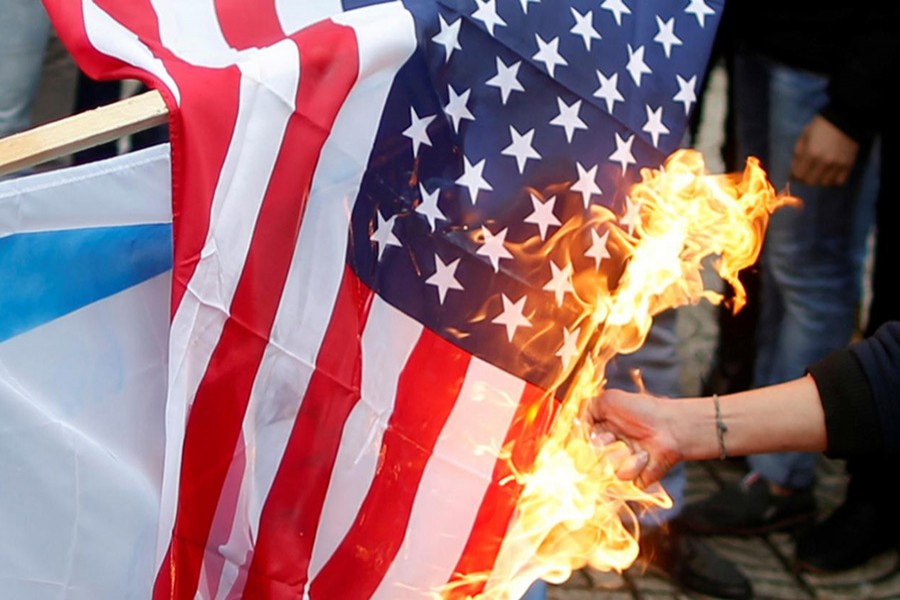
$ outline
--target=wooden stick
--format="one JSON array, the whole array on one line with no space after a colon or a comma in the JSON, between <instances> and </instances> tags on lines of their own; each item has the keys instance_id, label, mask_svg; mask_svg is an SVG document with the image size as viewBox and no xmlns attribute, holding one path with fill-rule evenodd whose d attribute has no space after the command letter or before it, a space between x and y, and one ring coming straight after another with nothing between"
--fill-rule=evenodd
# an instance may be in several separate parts
<instances>
[{"instance_id":1,"label":"wooden stick","mask_svg":"<svg viewBox=\"0 0 900 600\"><path fill-rule=\"evenodd\" d=\"M115 103L68 117L0 140L0 176L33 166L140 131L168 122L168 110L159 92L151 91Z\"/></svg>"}]
</instances>

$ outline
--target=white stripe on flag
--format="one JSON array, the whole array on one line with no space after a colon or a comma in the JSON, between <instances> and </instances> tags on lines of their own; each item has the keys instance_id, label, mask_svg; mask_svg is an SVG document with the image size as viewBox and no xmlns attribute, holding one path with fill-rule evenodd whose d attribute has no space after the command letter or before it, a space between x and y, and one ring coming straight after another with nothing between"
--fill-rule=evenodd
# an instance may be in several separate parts
<instances>
[{"instance_id":1,"label":"white stripe on flag","mask_svg":"<svg viewBox=\"0 0 900 600\"><path fill-rule=\"evenodd\" d=\"M169 73L164 63L151 52L135 34L127 29L100 8L91 0L82 0L85 30L90 42L98 51L140 68L152 74L168 88L176 103L180 104L180 89Z\"/></svg>"},{"instance_id":2,"label":"white stripe on flag","mask_svg":"<svg viewBox=\"0 0 900 600\"><path fill-rule=\"evenodd\" d=\"M393 600L434 598L433 593L449 580L466 543L484 494L490 484L496 460L495 452L502 444L525 388L523 381L477 358L473 358L467 371L463 387L423 474L401 548L379 587L373 595L373 599Z\"/></svg>"},{"instance_id":3,"label":"white stripe on flag","mask_svg":"<svg viewBox=\"0 0 900 600\"><path fill-rule=\"evenodd\" d=\"M396 38L409 40L407 55L385 67L384 76L360 82L353 88L338 115L331 133L322 150L296 249L260 373L276 370L283 374L285 368L301 370L286 382L295 379L296 403L304 397L344 273L350 218L381 117L381 112L395 74L415 48L415 32L411 30L406 37L395 31ZM290 431L288 427L274 438L257 445L257 500L262 501L267 495ZM361 56L372 57L370 38L356 31ZM259 410L259 389L254 387L251 412ZM257 524L262 505L253 506L251 522ZM290 360L279 369L268 364L267 360ZM246 436L254 428L244 427ZM298 405L291 409L296 415Z\"/></svg>"},{"instance_id":4,"label":"white stripe on flag","mask_svg":"<svg viewBox=\"0 0 900 600\"><path fill-rule=\"evenodd\" d=\"M239 565L250 549L247 544L255 540L262 508L273 482L293 426L293 420L283 419L284 415L296 415L312 375L344 272L350 217L379 124L382 109L397 70L404 64L415 48L415 34L409 13L394 5L394 33L387 60L381 53L386 47L382 40L375 40L370 19L363 27L354 23L360 55L361 72L369 77L354 86L339 113L322 151L291 267L267 348L255 382L243 428L244 442L248 448L254 448L253 463L244 476L238 510L247 512L235 519L249 523L252 533L236 528L222 552ZM230 589L237 572L233 565L227 565L219 593ZM273 381L280 381L277 395L266 387ZM376 74L371 67L373 61L383 69Z\"/></svg>"},{"instance_id":5,"label":"white stripe on flag","mask_svg":"<svg viewBox=\"0 0 900 600\"><path fill-rule=\"evenodd\" d=\"M360 81L378 81L372 77L380 71L384 76L393 79L397 69L406 61L415 49L417 43L414 20L401 2L390 2L355 9L333 16L332 20L336 23L346 25L354 28L360 50Z\"/></svg>"},{"instance_id":6,"label":"white stripe on flag","mask_svg":"<svg viewBox=\"0 0 900 600\"><path fill-rule=\"evenodd\" d=\"M354 522L374 478L385 429L391 417L396 397L398 380L422 332L422 325L375 296L362 341L362 364L361 397L346 422L321 516L309 569L309 579L311 582L331 556Z\"/></svg>"},{"instance_id":7,"label":"white stripe on flag","mask_svg":"<svg viewBox=\"0 0 900 600\"><path fill-rule=\"evenodd\" d=\"M188 2L181 0L150 0L158 17L160 38L165 47L182 60L192 65L216 68L234 64L247 57L229 45L224 36L220 27L214 0L192 0Z\"/></svg>"},{"instance_id":8,"label":"white stripe on flag","mask_svg":"<svg viewBox=\"0 0 900 600\"><path fill-rule=\"evenodd\" d=\"M285 39L240 65L242 74L239 107L234 134L220 174L213 200L210 231L199 262L172 322L170 345L169 401L167 405L167 439L172 440L167 448L163 498L161 507L158 558L161 563L167 549L175 516L182 451L188 407L198 388L220 336L246 259L259 210L271 177L288 121L293 113L299 76L299 57L295 43ZM269 60L281 71L270 73ZM252 155L245 151L253 147Z\"/></svg>"},{"instance_id":9,"label":"white stripe on flag","mask_svg":"<svg viewBox=\"0 0 900 600\"><path fill-rule=\"evenodd\" d=\"M292 34L318 21L331 17L344 11L341 0L317 0L313 2L292 0L274 0L276 12L283 31L288 35Z\"/></svg>"}]
</instances>

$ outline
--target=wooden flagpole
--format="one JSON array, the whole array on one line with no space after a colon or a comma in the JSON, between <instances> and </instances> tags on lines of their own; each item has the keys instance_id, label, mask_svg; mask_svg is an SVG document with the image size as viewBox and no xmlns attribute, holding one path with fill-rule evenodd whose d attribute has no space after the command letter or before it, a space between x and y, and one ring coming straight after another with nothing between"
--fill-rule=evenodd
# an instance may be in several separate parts
<instances>
[{"instance_id":1,"label":"wooden flagpole","mask_svg":"<svg viewBox=\"0 0 900 600\"><path fill-rule=\"evenodd\" d=\"M0 176L11 173L138 132L167 122L168 110L159 92L151 91L115 103L68 117L0 140Z\"/></svg>"}]
</instances>

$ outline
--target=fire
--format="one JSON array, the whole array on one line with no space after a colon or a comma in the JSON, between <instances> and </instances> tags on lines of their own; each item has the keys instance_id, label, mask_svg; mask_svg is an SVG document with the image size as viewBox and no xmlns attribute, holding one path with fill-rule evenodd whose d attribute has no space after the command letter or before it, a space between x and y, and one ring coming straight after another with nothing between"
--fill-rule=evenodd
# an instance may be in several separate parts
<instances>
[{"instance_id":1,"label":"fire","mask_svg":"<svg viewBox=\"0 0 900 600\"><path fill-rule=\"evenodd\" d=\"M440 592L444 598L467 598L477 588L479 598L518 600L536 578L560 584L574 571L587 565L603 571L622 571L631 565L639 553L637 511L671 506L671 500L660 487L643 491L633 482L620 480L615 472L629 452L619 441L599 449L583 419L587 403L603 387L606 364L618 353L633 352L644 343L654 316L667 309L701 301L721 302L721 295L704 288L701 273L704 263L711 263L722 278L736 289L735 311L745 303L746 294L736 274L757 260L770 213L795 199L776 193L756 159L749 159L743 174L707 175L701 153L682 149L671 156L660 170L642 169L642 180L629 191L629 203L636 218L619 220L626 228L616 227L610 212L600 208L586 226L605 224L617 249L625 253L624 270L611 282L600 281L589 298L580 297L584 310L580 320L579 353L583 358L559 378L573 383L530 469L520 470L510 461L515 480L523 487L516 511L492 573L465 574ZM509 458L512 452L507 447L503 455Z\"/></svg>"}]
</instances>

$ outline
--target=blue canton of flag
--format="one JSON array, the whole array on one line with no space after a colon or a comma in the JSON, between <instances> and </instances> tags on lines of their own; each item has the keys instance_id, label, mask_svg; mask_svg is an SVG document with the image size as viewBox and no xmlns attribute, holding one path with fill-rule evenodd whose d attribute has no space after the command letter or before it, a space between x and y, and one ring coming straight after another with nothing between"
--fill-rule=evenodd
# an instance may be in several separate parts
<instances>
[{"instance_id":1,"label":"blue canton of flag","mask_svg":"<svg viewBox=\"0 0 900 600\"><path fill-rule=\"evenodd\" d=\"M607 232L610 222L631 235L640 213L626 194L643 167L657 167L681 142L701 84L722 4L711 0L625 2L621 0L550 2L535 0L470 0L437 3L411 0L405 4L414 15L420 47L398 75L391 90L352 219L352 236L348 259L360 277L390 303L469 352L545 389L574 363L584 301L596 297L601 277L614 279L623 262ZM599 206L612 212L602 224L584 227Z\"/></svg>"}]
</instances>

